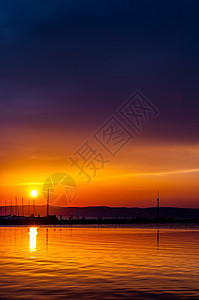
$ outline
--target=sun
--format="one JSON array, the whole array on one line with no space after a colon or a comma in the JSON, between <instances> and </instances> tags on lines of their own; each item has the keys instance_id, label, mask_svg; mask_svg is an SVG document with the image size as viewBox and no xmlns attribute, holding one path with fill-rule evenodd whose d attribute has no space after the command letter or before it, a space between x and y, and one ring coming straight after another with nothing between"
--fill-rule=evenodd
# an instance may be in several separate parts
<instances>
[{"instance_id":1,"label":"sun","mask_svg":"<svg viewBox=\"0 0 199 300\"><path fill-rule=\"evenodd\" d=\"M34 197L38 196L37 195L37 190L32 190L31 192L31 196Z\"/></svg>"}]
</instances>

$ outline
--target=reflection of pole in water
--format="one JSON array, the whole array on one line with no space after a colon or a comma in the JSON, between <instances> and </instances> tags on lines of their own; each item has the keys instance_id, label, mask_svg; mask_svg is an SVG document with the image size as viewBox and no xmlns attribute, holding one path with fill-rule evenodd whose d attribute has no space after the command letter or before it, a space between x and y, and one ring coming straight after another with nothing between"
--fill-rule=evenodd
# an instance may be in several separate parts
<instances>
[{"instance_id":1,"label":"reflection of pole in water","mask_svg":"<svg viewBox=\"0 0 199 300\"><path fill-rule=\"evenodd\" d=\"M46 251L48 251L48 228L46 228Z\"/></svg>"},{"instance_id":2,"label":"reflection of pole in water","mask_svg":"<svg viewBox=\"0 0 199 300\"><path fill-rule=\"evenodd\" d=\"M159 242L160 238L159 229L157 231L157 252L159 249Z\"/></svg>"}]
</instances>

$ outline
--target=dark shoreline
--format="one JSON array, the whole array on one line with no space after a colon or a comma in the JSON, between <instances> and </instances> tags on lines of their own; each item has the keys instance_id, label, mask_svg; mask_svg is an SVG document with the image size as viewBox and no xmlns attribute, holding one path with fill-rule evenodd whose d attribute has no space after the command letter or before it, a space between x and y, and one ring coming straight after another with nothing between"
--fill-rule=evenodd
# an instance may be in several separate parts
<instances>
[{"instance_id":1,"label":"dark shoreline","mask_svg":"<svg viewBox=\"0 0 199 300\"><path fill-rule=\"evenodd\" d=\"M173 223L180 224L199 224L199 220L198 219L194 219L186 218L188 219L163 218L159 219L155 218L151 219L152 218L135 218L129 219L125 218L97 219L85 219L87 218L79 219L59 219L55 216L50 216L48 217L27 217L23 218L5 219L0 219L0 226L13 225L15 226L20 225L26 225L30 226L39 225L121 225L125 224L127 225L136 224L134 225L143 224L175 224Z\"/></svg>"},{"instance_id":2,"label":"dark shoreline","mask_svg":"<svg viewBox=\"0 0 199 300\"><path fill-rule=\"evenodd\" d=\"M1 208L0 225L100 225L135 224L158 224L181 223L188 224L186 223L199 224L199 209L168 207L160 207L157 211L157 207L139 208L113 207L98 206L94 207L55 207L49 206L50 213L48 213L45 206L35 206L37 214L28 215L25 213L28 207L13 207L14 213L9 213L10 209L9 207L4 211L2 206Z\"/></svg>"}]
</instances>

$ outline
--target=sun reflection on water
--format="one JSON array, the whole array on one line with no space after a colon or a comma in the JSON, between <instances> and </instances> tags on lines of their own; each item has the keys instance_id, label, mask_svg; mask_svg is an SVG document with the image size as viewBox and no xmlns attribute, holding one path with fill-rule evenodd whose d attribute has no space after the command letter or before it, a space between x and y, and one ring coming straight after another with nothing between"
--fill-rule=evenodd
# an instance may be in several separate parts
<instances>
[{"instance_id":1,"label":"sun reflection on water","mask_svg":"<svg viewBox=\"0 0 199 300\"><path fill-rule=\"evenodd\" d=\"M36 243L37 233L37 229L36 227L33 227L29 228L29 238L30 236L29 242L29 246L30 252L36 251Z\"/></svg>"}]
</instances>

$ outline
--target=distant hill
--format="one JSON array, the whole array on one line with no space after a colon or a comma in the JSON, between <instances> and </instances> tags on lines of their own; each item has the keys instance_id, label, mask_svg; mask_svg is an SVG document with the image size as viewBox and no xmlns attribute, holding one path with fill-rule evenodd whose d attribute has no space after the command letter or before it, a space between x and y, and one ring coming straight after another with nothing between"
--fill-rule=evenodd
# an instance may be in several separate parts
<instances>
[{"instance_id":1,"label":"distant hill","mask_svg":"<svg viewBox=\"0 0 199 300\"><path fill-rule=\"evenodd\" d=\"M127 217L125 218L145 217L149 217L154 218L157 214L157 207L141 208L114 207L99 206L89 207L53 207L51 206L49 210L49 214L58 216L62 215L65 218L71 216L72 214L75 219L78 214L80 218L84 217L89 218L96 218L101 215L104 218L116 218L116 217L120 218ZM176 218L199 218L199 209L182 208L168 207L160 207L160 217L169 218L169 217ZM11 207L7 207L6 210L7 215L11 213L11 214L22 215L22 207L18 206L11 209ZM46 215L46 206L36 206L35 209L37 215L44 216ZM29 206L24 206L23 210L25 216L28 216ZM5 215L5 209L2 205L0 208L0 215ZM30 207L30 213L32 213L32 207Z\"/></svg>"}]
</instances>

